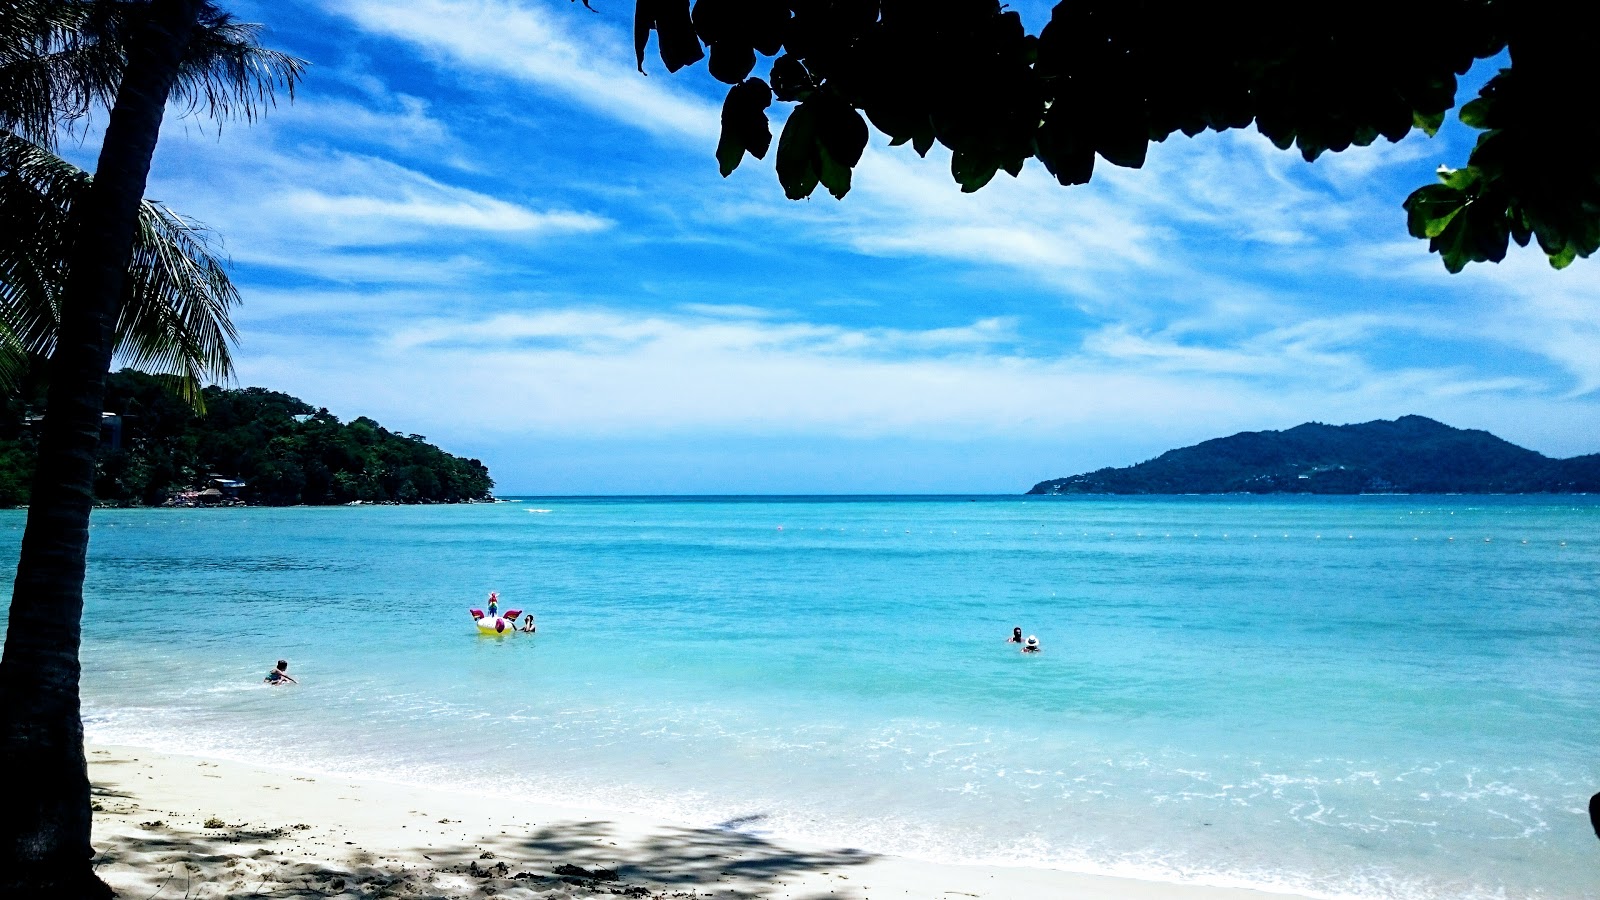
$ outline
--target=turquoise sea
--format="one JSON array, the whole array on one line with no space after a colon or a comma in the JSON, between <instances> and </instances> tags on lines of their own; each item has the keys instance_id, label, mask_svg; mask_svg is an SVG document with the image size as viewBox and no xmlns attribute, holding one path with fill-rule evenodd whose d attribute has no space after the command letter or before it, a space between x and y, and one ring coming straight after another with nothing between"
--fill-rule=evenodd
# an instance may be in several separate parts
<instances>
[{"instance_id":1,"label":"turquoise sea","mask_svg":"<svg viewBox=\"0 0 1600 900\"><path fill-rule=\"evenodd\" d=\"M994 862L1360 898L1600 898L1600 850L1584 806L1600 785L1600 497L1233 498L976 498L528 499L494 506L96 511L83 650L85 715L90 739L403 781L465 786L495 772L528 796L947 861ZM493 590L539 617L536 637L478 638L466 611ZM257 682L280 655L303 686L270 690ZM1002 642L1017 624L1045 647L1031 658ZM14 560L24 513L5 512L0 531Z\"/></svg>"}]
</instances>

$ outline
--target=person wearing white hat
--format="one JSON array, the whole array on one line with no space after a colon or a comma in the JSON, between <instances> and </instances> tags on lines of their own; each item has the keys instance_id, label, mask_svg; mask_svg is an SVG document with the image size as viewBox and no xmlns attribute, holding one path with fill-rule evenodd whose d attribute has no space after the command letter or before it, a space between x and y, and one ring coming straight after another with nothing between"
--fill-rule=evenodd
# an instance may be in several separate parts
<instances>
[{"instance_id":1,"label":"person wearing white hat","mask_svg":"<svg viewBox=\"0 0 1600 900\"><path fill-rule=\"evenodd\" d=\"M1024 653L1039 653L1041 650L1037 637L1030 634L1021 650Z\"/></svg>"}]
</instances>

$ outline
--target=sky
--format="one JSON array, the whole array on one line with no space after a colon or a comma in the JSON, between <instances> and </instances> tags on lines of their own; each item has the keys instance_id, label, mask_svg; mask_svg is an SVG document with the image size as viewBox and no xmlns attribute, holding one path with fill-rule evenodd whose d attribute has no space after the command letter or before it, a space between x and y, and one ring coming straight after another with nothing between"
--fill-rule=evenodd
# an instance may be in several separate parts
<instances>
[{"instance_id":1,"label":"sky","mask_svg":"<svg viewBox=\"0 0 1600 900\"><path fill-rule=\"evenodd\" d=\"M236 383L286 391L347 420L362 415L488 464L502 494L867 493L1014 493L1044 479L1144 460L1168 449L1235 432L1423 414L1458 427L1482 428L1555 457L1600 451L1600 260L1554 272L1533 249L1453 277L1406 229L1401 202L1442 164L1463 165L1473 133L1453 121L1436 138L1414 136L1305 163L1249 130L1167 140L1139 171L1099 164L1091 185L1062 189L1035 162L973 195L960 194L939 149L923 159L874 137L846 199L785 200L768 157L720 178L714 156L722 92L701 65L670 77L654 58L645 77L633 68L630 2L595 0L595 13L567 0L243 0L221 5L268 28L263 41L312 63L297 94L254 124L168 115L147 194L215 229L241 292ZM1048 20L1048 3L1014 3L1034 33ZM1464 92L1493 74L1492 60L1469 73ZM89 141L73 151L92 165Z\"/></svg>"}]
</instances>

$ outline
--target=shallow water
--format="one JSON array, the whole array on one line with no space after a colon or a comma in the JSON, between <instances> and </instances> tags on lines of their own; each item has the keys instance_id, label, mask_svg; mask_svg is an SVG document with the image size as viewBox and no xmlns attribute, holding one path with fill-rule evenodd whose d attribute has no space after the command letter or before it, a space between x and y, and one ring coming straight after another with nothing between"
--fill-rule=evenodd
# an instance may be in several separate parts
<instances>
[{"instance_id":1,"label":"shallow water","mask_svg":"<svg viewBox=\"0 0 1600 900\"><path fill-rule=\"evenodd\" d=\"M464 507L96 511L84 643L86 721L91 739L445 785L499 773L531 795L949 861L999 862L1358 897L1600 897L1600 852L1584 808L1600 781L1600 500L1584 497L1190 498L1143 499L542 500ZM466 614L491 589L539 616L537 637L477 638ZM279 655L304 685L268 690L257 681ZM1046 651L1028 658L1002 642L1015 624L1040 637ZM0 536L14 559L23 513L0 513Z\"/></svg>"}]
</instances>

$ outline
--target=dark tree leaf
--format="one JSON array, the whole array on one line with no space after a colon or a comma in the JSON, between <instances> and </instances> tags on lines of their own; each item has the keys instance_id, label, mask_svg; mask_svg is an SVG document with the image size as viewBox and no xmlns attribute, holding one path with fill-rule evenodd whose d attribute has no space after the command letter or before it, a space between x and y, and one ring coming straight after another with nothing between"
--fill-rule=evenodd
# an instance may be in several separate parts
<instances>
[{"instance_id":1,"label":"dark tree leaf","mask_svg":"<svg viewBox=\"0 0 1600 900\"><path fill-rule=\"evenodd\" d=\"M816 128L816 109L813 103L801 103L791 114L779 139L775 163L779 180L788 199L803 199L813 192L819 180Z\"/></svg>"},{"instance_id":2,"label":"dark tree leaf","mask_svg":"<svg viewBox=\"0 0 1600 900\"><path fill-rule=\"evenodd\" d=\"M999 168L993 160L982 154L957 151L952 154L951 170L953 178L961 185L961 191L965 193L975 192L991 181Z\"/></svg>"},{"instance_id":3,"label":"dark tree leaf","mask_svg":"<svg viewBox=\"0 0 1600 900\"><path fill-rule=\"evenodd\" d=\"M782 50L786 29L790 16L788 4L782 0L744 0L747 9L746 38L757 51L767 56L775 56Z\"/></svg>"},{"instance_id":4,"label":"dark tree leaf","mask_svg":"<svg viewBox=\"0 0 1600 900\"><path fill-rule=\"evenodd\" d=\"M1439 236L1466 205L1467 197L1461 191L1444 184L1423 186L1412 193L1403 204L1408 214L1408 230L1413 237L1431 239Z\"/></svg>"},{"instance_id":5,"label":"dark tree leaf","mask_svg":"<svg viewBox=\"0 0 1600 900\"><path fill-rule=\"evenodd\" d=\"M815 88L814 82L802 63L792 55L785 54L774 61L770 74L772 89L778 99L787 102L804 101Z\"/></svg>"},{"instance_id":6,"label":"dark tree leaf","mask_svg":"<svg viewBox=\"0 0 1600 900\"><path fill-rule=\"evenodd\" d=\"M735 85L740 83L750 74L755 64L755 52L750 46L723 41L711 45L708 69L714 78L725 83Z\"/></svg>"},{"instance_id":7,"label":"dark tree leaf","mask_svg":"<svg viewBox=\"0 0 1600 900\"><path fill-rule=\"evenodd\" d=\"M658 49L662 60L669 72L674 72L703 58L704 54L694 28L690 13L689 0L636 0L634 39L637 63L641 73L650 31L655 30L658 36Z\"/></svg>"},{"instance_id":8,"label":"dark tree leaf","mask_svg":"<svg viewBox=\"0 0 1600 900\"><path fill-rule=\"evenodd\" d=\"M1035 138L1035 155L1060 184L1067 186L1087 183L1092 177L1095 155L1094 148L1080 137L1073 119L1071 104L1059 100L1046 114L1041 128Z\"/></svg>"},{"instance_id":9,"label":"dark tree leaf","mask_svg":"<svg viewBox=\"0 0 1600 900\"><path fill-rule=\"evenodd\" d=\"M708 45L730 40L737 41L740 37L738 25L739 7L741 0L696 0L693 7L692 20L697 34L701 41Z\"/></svg>"},{"instance_id":10,"label":"dark tree leaf","mask_svg":"<svg viewBox=\"0 0 1600 900\"><path fill-rule=\"evenodd\" d=\"M1490 127L1489 122L1492 101L1486 97L1479 97L1463 105L1458 112L1458 117L1463 124L1479 129L1486 129Z\"/></svg>"},{"instance_id":11,"label":"dark tree leaf","mask_svg":"<svg viewBox=\"0 0 1600 900\"><path fill-rule=\"evenodd\" d=\"M818 172L821 183L835 199L843 199L851 187L852 169L834 158L825 145L819 144Z\"/></svg>"},{"instance_id":12,"label":"dark tree leaf","mask_svg":"<svg viewBox=\"0 0 1600 900\"><path fill-rule=\"evenodd\" d=\"M833 160L850 170L859 163L868 139L868 127L858 111L843 103L830 98L819 105L817 120L817 133L819 142Z\"/></svg>"},{"instance_id":13,"label":"dark tree leaf","mask_svg":"<svg viewBox=\"0 0 1600 900\"><path fill-rule=\"evenodd\" d=\"M723 106L721 121L722 127L717 152L721 174L726 177L736 169L746 151L758 159L764 158L770 146L771 132L765 111L771 104L772 95L766 84L759 79L752 78L729 89Z\"/></svg>"},{"instance_id":14,"label":"dark tree leaf","mask_svg":"<svg viewBox=\"0 0 1600 900\"><path fill-rule=\"evenodd\" d=\"M1430 137L1435 136L1442 124L1446 113L1442 109L1431 113L1413 112L1413 125L1422 130Z\"/></svg>"}]
</instances>

